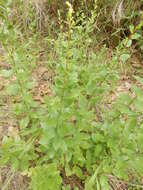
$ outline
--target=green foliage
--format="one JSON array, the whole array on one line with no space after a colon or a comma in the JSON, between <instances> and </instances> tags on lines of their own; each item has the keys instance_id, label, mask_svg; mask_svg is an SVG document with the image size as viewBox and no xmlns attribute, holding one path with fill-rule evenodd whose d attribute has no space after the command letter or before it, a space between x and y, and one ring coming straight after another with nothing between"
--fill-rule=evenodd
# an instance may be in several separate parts
<instances>
[{"instance_id":1,"label":"green foliage","mask_svg":"<svg viewBox=\"0 0 143 190\"><path fill-rule=\"evenodd\" d=\"M54 190L52 189L59 190L61 188L61 184L62 180L59 174L59 170L58 172L56 164L47 164L49 165L38 166L32 169L31 180L31 189L34 190Z\"/></svg>"},{"instance_id":2,"label":"green foliage","mask_svg":"<svg viewBox=\"0 0 143 190\"><path fill-rule=\"evenodd\" d=\"M33 190L49 190L70 189L70 185L65 186L63 176L63 170L69 179L74 175L84 184L84 188L88 190L97 189L109 189L108 180L107 176L111 173L124 180L128 180L128 172L133 171L135 176L143 176L142 157L142 147L143 134L142 113L143 109L142 105L143 101L142 89L133 84L131 90L137 96L133 97L128 93L119 94L108 107L111 92L115 90L116 85L119 78L118 59L125 65L130 57L130 48L132 44L132 40L139 40L141 36L137 32L131 32L135 29L130 26L131 34L131 38L126 38L117 49L116 55L108 61L107 56L107 49L104 45L99 52L95 52L92 35L94 22L97 16L97 12L96 5L86 21L84 15L74 21L72 5L67 2L68 11L66 23L66 30L59 33L56 39L51 39L49 36L45 38L48 43L52 44L52 50L48 48L49 58L48 62L55 72L54 82L50 84L53 95L44 97L44 103L40 104L35 101L31 92L34 82L31 77L36 60L34 54L40 50L35 48L33 54L32 47L33 43L37 40L36 35L26 40L25 36L16 28L12 26L7 18L3 18L4 27L0 31L0 36L1 42L6 51L11 68L11 70L2 70L0 73L3 77L8 78L13 76L17 79L7 86L7 93L15 99L13 102L12 111L17 118L19 130L19 134L11 137L4 136L0 150L0 166L10 165L13 170L18 170L29 174L31 180L30 187ZM142 78L136 77L137 80L142 84ZM137 26L141 32L140 24ZM79 21L83 24L78 25ZM75 189L78 189L75 184Z\"/></svg>"}]
</instances>

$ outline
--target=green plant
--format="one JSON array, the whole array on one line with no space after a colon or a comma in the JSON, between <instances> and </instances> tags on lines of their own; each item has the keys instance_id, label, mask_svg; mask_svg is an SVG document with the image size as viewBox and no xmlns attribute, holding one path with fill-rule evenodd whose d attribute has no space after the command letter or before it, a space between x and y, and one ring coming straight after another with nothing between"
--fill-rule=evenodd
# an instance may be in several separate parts
<instances>
[{"instance_id":1,"label":"green plant","mask_svg":"<svg viewBox=\"0 0 143 190\"><path fill-rule=\"evenodd\" d=\"M60 189L62 180L59 174L59 170L58 172L56 164L47 164L49 165L45 165L37 167L36 167L33 169L32 170L31 176L32 176L31 182L31 186L32 190L54 190L52 189L58 190Z\"/></svg>"},{"instance_id":2,"label":"green plant","mask_svg":"<svg viewBox=\"0 0 143 190\"><path fill-rule=\"evenodd\" d=\"M128 52L128 47L124 49L122 43L118 50L118 55L109 60L106 58L107 50L106 45L98 52L94 52L93 45L92 36L94 21L97 16L97 7L95 7L87 21L84 20L84 14L76 21L73 17L73 9L71 4L67 2L68 10L66 23L67 27L65 32L61 31L56 39L46 38L52 45L53 50L48 50L50 66L54 68L55 76L53 81L50 85L52 92L52 96L44 96L44 104L37 103L34 99L31 90L34 84L31 80L31 74L35 65L35 57L31 49L33 43L37 40L36 35L27 42L22 34L10 24L7 16L3 20L3 27L0 34L1 43L5 49L11 67L10 71L4 70L0 73L6 77L14 76L17 79L7 87L7 93L14 99L11 111L17 118L19 133L10 137L4 136L0 150L0 162L1 166L9 164L13 171L19 170L24 174L28 175L31 179L30 186L31 190L48 190L71 189L70 184L66 186L63 178L64 172L66 177L76 176L86 190L98 189L109 189L108 178L108 174L113 174L118 177L127 181L129 180L129 173L132 172L137 179L143 174L142 161L142 111L142 90L134 84L131 90L137 95L133 98L129 93L121 94L114 101L109 103L110 94L114 91L118 80L120 72L117 61L119 56L124 64L128 60L128 55L122 51ZM136 77L136 78L142 84L142 78ZM76 183L73 188L78 189ZM77 24L81 21L81 25Z\"/></svg>"}]
</instances>

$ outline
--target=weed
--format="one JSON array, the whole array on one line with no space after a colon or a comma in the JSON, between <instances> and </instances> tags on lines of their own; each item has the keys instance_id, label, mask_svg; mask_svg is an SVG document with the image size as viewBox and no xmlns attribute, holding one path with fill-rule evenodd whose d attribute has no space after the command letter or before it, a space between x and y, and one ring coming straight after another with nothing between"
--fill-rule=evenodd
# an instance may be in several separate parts
<instances>
[{"instance_id":1,"label":"weed","mask_svg":"<svg viewBox=\"0 0 143 190\"><path fill-rule=\"evenodd\" d=\"M111 59L106 59L107 49L104 45L99 52L94 52L92 36L94 28L94 22L97 17L97 7L95 6L86 22L84 14L76 21L73 16L74 12L71 4L67 2L68 11L66 21L66 30L58 33L57 39L45 38L53 49L49 51L49 62L55 73L53 81L50 85L52 92L52 96L45 96L43 105L35 101L31 90L34 86L34 82L31 77L36 60L31 49L32 44L35 40L35 36L31 37L28 42L19 30L11 25L7 16L8 12L4 7L5 15L0 33L1 42L7 53L8 60L11 67L10 71L4 70L0 73L5 77L14 76L15 80L7 86L7 94L14 99L11 109L13 113L17 117L18 131L3 137L2 144L0 150L0 166L10 165L13 172L18 170L31 178L30 189L35 190L51 190L68 189L72 188L70 183L66 185L64 184L63 171L65 172L65 176L69 178L75 176L81 183L80 189L92 190L93 189L109 189L109 175L112 174L121 179L129 182L131 173L139 180L143 173L142 142L143 138L142 131L142 114L143 110L142 105L142 89L136 85L131 85L127 92L118 94L119 96L110 101L111 95L115 90L120 77L120 70L118 66L118 61L125 65L130 57L130 48L133 40L142 37L137 33L141 31L142 24L137 25L136 28L130 26L131 36L120 43L115 54ZM136 77L135 79L142 85L142 78ZM74 189L79 189L75 182ZM78 24L79 22L84 24Z\"/></svg>"}]
</instances>

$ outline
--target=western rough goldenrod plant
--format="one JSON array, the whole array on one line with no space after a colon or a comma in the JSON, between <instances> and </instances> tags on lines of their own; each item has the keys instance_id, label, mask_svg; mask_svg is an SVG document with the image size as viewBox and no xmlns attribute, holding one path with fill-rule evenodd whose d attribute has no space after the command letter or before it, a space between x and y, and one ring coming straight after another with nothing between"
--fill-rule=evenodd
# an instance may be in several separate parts
<instances>
[{"instance_id":1,"label":"western rough goldenrod plant","mask_svg":"<svg viewBox=\"0 0 143 190\"><path fill-rule=\"evenodd\" d=\"M49 55L49 62L55 62L49 66L53 66L55 74L54 82L51 84L52 96L45 96L43 104L35 102L30 90L34 86L30 77L35 60L35 58L29 48L34 39L29 37L30 42L27 44L22 34L9 23L8 17L3 18L3 27L0 32L1 43L7 52L11 69L10 73L2 72L6 76L13 74L16 79L13 84L10 84L7 89L8 94L14 98L12 110L13 114L17 116L17 121L19 130L19 134L16 138L5 136L4 135L0 149L0 166L9 165L13 171L20 171L30 177L30 190L48 190L71 189L65 184L64 177L71 179L75 175L81 184L83 189L89 190L102 189L109 189L108 179L108 175L112 174L126 181L129 179L128 173L132 172L138 179L143 173L142 160L142 145L143 135L142 114L143 110L142 105L142 101L143 97L141 88L134 85L130 90L137 95L133 97L128 93L120 94L114 101L109 102L110 97L114 90L119 77L118 64L115 55L109 61L106 56L107 49L105 45L99 52L94 52L91 33L94 28L94 21L97 15L95 9L88 20L84 20L84 15L76 21L73 17L73 9L71 4L67 2L68 12L66 22L68 28L65 32L61 31L56 39L47 39L52 45L52 49L48 49ZM136 78L141 84L143 79ZM79 20L84 24L78 25ZM78 189L76 183L73 188Z\"/></svg>"}]
</instances>

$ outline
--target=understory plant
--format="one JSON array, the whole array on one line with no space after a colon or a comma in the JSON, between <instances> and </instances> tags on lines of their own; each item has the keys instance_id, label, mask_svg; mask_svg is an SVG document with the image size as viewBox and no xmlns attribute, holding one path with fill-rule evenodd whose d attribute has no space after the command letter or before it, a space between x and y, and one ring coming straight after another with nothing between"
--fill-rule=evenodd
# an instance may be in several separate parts
<instances>
[{"instance_id":1,"label":"understory plant","mask_svg":"<svg viewBox=\"0 0 143 190\"><path fill-rule=\"evenodd\" d=\"M143 110L142 105L142 89L134 84L131 88L130 91L119 95L112 100L111 94L116 90L116 85L119 78L119 74L118 65L116 57L108 59L106 45L99 52L94 52L94 45L92 41L92 33L94 22L96 16L96 8L92 13L88 21L82 25L77 25L73 18L73 9L70 3L66 3L69 9L66 22L67 26L67 31L59 33L57 39L48 39L47 41L53 43L53 49L48 51L53 54L51 60L55 75L53 81L50 85L52 96L45 96L43 104L36 102L33 97L31 90L34 84L31 77L32 72L35 65L35 57L30 49L32 43L34 38L29 39L29 43L23 40L25 39L18 30L12 27L8 21L6 20L0 34L1 42L7 53L9 63L11 67L11 71L3 70L2 73L5 77L15 76L15 80L7 88L7 92L13 99L11 110L12 114L17 118L18 132L14 135L4 136L2 142L0 149L0 162L1 166L10 165L13 172L20 171L23 175L27 175L30 179L29 189L34 190L66 190L74 188L76 190L81 189L90 190L109 189L108 176L112 174L121 179L126 181L130 181L130 176L134 175L138 179L143 176L143 169L142 165L143 161L142 143L143 137L142 132L143 128L142 113ZM80 187L75 184L73 186L64 179L73 179L75 175L81 185ZM137 80L142 84L142 78L138 77Z\"/></svg>"}]
</instances>

